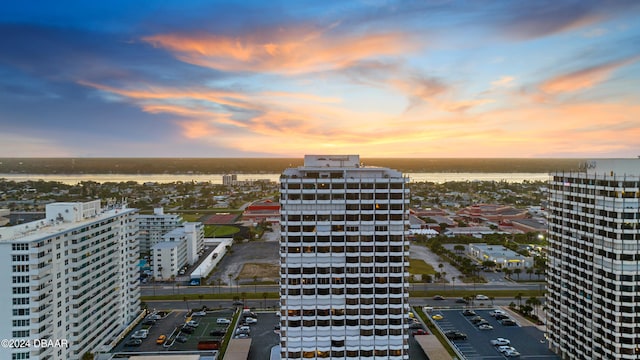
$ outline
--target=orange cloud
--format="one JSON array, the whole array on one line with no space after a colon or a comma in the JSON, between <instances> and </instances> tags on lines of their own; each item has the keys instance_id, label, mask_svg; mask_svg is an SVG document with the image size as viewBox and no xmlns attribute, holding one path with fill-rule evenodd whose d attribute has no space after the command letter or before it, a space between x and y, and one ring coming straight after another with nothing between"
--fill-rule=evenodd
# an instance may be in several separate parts
<instances>
[{"instance_id":1,"label":"orange cloud","mask_svg":"<svg viewBox=\"0 0 640 360\"><path fill-rule=\"evenodd\" d=\"M634 57L634 58L611 62L591 67L570 73L554 77L544 82L539 86L540 90L547 94L556 94L574 92L591 88L608 79L614 71L621 67L628 65L640 59L640 57Z\"/></svg>"},{"instance_id":2,"label":"orange cloud","mask_svg":"<svg viewBox=\"0 0 640 360\"><path fill-rule=\"evenodd\" d=\"M328 37L325 32L300 29L270 30L234 38L208 34L193 35L189 34L164 34L145 37L143 40L157 47L169 50L180 60L192 64L227 71L271 72L289 74L340 69L356 61L378 56L402 54L414 47L407 35L400 33L388 33L357 35L342 37Z\"/></svg>"},{"instance_id":3,"label":"orange cloud","mask_svg":"<svg viewBox=\"0 0 640 360\"><path fill-rule=\"evenodd\" d=\"M182 127L184 136L190 139L194 139L212 136L220 132L216 128L207 122L199 121L183 121L178 123Z\"/></svg>"}]
</instances>

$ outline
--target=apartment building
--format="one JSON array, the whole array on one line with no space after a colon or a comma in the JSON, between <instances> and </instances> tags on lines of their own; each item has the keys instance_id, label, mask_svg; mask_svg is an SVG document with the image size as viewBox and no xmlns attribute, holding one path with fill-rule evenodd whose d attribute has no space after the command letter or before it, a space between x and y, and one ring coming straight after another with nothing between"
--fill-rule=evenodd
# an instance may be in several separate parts
<instances>
[{"instance_id":1,"label":"apartment building","mask_svg":"<svg viewBox=\"0 0 640 360\"><path fill-rule=\"evenodd\" d=\"M0 228L0 285L4 290L0 294L0 337L31 346L13 348L3 347L0 351L3 359L73 360L81 358L83 354L101 349L108 349L117 336L140 312L138 277L137 210L124 207L101 208L100 200L82 203L55 203L47 205L45 219L9 227ZM34 340L51 340L50 346L42 346L42 342L35 344Z\"/></svg>"},{"instance_id":2,"label":"apartment building","mask_svg":"<svg viewBox=\"0 0 640 360\"><path fill-rule=\"evenodd\" d=\"M139 230L138 237L140 252L144 254L148 254L153 246L158 243L164 241L163 236L177 227L181 226L183 220L181 216L177 214L165 214L163 208L155 208L153 214L138 215Z\"/></svg>"},{"instance_id":3,"label":"apartment building","mask_svg":"<svg viewBox=\"0 0 640 360\"><path fill-rule=\"evenodd\" d=\"M549 186L549 240L546 305L548 309L546 314L549 346L564 359L639 359L640 352L640 159L603 160L587 161L580 172L559 172L552 174Z\"/></svg>"},{"instance_id":4,"label":"apartment building","mask_svg":"<svg viewBox=\"0 0 640 360\"><path fill-rule=\"evenodd\" d=\"M281 177L281 359L384 359L393 360L408 359L408 330L405 320L408 314L408 243L404 235L408 227L408 179L399 172L391 169L361 166L358 155L332 156L306 155L302 167L285 169Z\"/></svg>"},{"instance_id":5,"label":"apartment building","mask_svg":"<svg viewBox=\"0 0 640 360\"><path fill-rule=\"evenodd\" d=\"M182 226L172 230L163 236L163 241L156 244L151 247L153 271L156 280L169 280L176 276L180 275L180 269L188 265L193 265L198 261L199 253L204 247L204 228L202 223L196 222L186 222Z\"/></svg>"}]
</instances>

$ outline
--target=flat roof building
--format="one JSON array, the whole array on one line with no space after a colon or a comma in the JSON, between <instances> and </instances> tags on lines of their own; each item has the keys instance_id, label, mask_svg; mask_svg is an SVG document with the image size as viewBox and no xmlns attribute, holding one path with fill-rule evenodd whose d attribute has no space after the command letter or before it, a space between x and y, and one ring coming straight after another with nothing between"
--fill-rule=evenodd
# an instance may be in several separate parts
<instances>
[{"instance_id":1,"label":"flat roof building","mask_svg":"<svg viewBox=\"0 0 640 360\"><path fill-rule=\"evenodd\" d=\"M64 344L43 347L39 346L19 347L2 349L3 359L35 359L78 360L87 352L93 352L97 349L107 349L140 312L138 276L137 210L124 206L101 208L100 200L87 202L55 203L46 205L46 219L13 226L0 228L0 287L6 291L0 292L0 303L4 305L0 311L0 338L32 342L36 339L65 340Z\"/></svg>"},{"instance_id":2,"label":"flat roof building","mask_svg":"<svg viewBox=\"0 0 640 360\"><path fill-rule=\"evenodd\" d=\"M303 167L285 169L281 177L281 355L282 359L378 359L395 360L408 359L408 325L404 322L409 310L408 293L408 242L404 234L408 228L408 204L409 198L408 179L399 172L387 168L365 167L360 164L359 155L306 155Z\"/></svg>"}]
</instances>

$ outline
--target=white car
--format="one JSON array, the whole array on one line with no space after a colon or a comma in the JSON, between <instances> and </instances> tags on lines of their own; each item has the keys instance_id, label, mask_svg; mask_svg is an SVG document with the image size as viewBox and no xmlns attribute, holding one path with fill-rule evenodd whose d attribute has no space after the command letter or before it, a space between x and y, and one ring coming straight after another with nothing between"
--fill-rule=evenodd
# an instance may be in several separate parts
<instances>
[{"instance_id":1,"label":"white car","mask_svg":"<svg viewBox=\"0 0 640 360\"><path fill-rule=\"evenodd\" d=\"M503 355L507 357L519 357L520 355L520 353L516 350L512 348L513 349L506 350L508 351L503 352Z\"/></svg>"},{"instance_id":2,"label":"white car","mask_svg":"<svg viewBox=\"0 0 640 360\"><path fill-rule=\"evenodd\" d=\"M480 324L482 325L478 326L478 329L483 330L492 330L493 328L494 327L488 324Z\"/></svg>"},{"instance_id":3,"label":"white car","mask_svg":"<svg viewBox=\"0 0 640 360\"><path fill-rule=\"evenodd\" d=\"M191 320L186 323L187 326L194 327L194 328L199 326L199 323L197 321Z\"/></svg>"},{"instance_id":4,"label":"white car","mask_svg":"<svg viewBox=\"0 0 640 360\"><path fill-rule=\"evenodd\" d=\"M217 324L230 324L231 322L231 320L226 318L218 318L216 321Z\"/></svg>"},{"instance_id":5,"label":"white car","mask_svg":"<svg viewBox=\"0 0 640 360\"><path fill-rule=\"evenodd\" d=\"M489 300L489 297L485 296L487 295L482 295L478 294L480 295L476 295L475 299L478 300Z\"/></svg>"},{"instance_id":6,"label":"white car","mask_svg":"<svg viewBox=\"0 0 640 360\"><path fill-rule=\"evenodd\" d=\"M255 324L257 323L257 319L256 318L248 317L246 318L245 318L244 322L247 324Z\"/></svg>"},{"instance_id":7,"label":"white car","mask_svg":"<svg viewBox=\"0 0 640 360\"><path fill-rule=\"evenodd\" d=\"M131 337L131 338L136 339L142 339L147 338L149 332L148 331L143 329L144 330L139 330L134 333Z\"/></svg>"},{"instance_id":8,"label":"white car","mask_svg":"<svg viewBox=\"0 0 640 360\"><path fill-rule=\"evenodd\" d=\"M206 316L206 311L197 311L199 312L195 312L191 315L194 316L199 317Z\"/></svg>"},{"instance_id":9,"label":"white car","mask_svg":"<svg viewBox=\"0 0 640 360\"><path fill-rule=\"evenodd\" d=\"M500 338L495 339L490 341L491 345L496 346L506 346L510 345L510 341L509 339L498 337Z\"/></svg>"},{"instance_id":10,"label":"white car","mask_svg":"<svg viewBox=\"0 0 640 360\"><path fill-rule=\"evenodd\" d=\"M503 353L504 354L508 352L512 352L517 350L514 347L510 346L506 345L508 346L500 346L497 348L499 352Z\"/></svg>"},{"instance_id":11,"label":"white car","mask_svg":"<svg viewBox=\"0 0 640 360\"><path fill-rule=\"evenodd\" d=\"M506 315L506 312L502 310L497 309L490 311L490 316L494 317L499 314L502 315Z\"/></svg>"}]
</instances>

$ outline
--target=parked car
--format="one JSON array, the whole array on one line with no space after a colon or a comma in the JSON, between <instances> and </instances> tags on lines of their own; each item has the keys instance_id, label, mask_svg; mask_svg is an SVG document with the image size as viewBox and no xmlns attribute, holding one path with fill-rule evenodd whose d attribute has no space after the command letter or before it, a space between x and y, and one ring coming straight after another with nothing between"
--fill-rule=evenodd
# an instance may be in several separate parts
<instances>
[{"instance_id":1,"label":"parked car","mask_svg":"<svg viewBox=\"0 0 640 360\"><path fill-rule=\"evenodd\" d=\"M467 339L467 335L464 333L457 331L451 330L453 331L449 331L445 332L445 336L449 339L454 340L465 340Z\"/></svg>"},{"instance_id":2,"label":"parked car","mask_svg":"<svg viewBox=\"0 0 640 360\"><path fill-rule=\"evenodd\" d=\"M493 340L490 340L491 345L496 346L501 346L510 345L510 340L505 338L500 337Z\"/></svg>"},{"instance_id":3,"label":"parked car","mask_svg":"<svg viewBox=\"0 0 640 360\"><path fill-rule=\"evenodd\" d=\"M218 318L216 321L217 324L230 324L231 322L231 320L226 318Z\"/></svg>"},{"instance_id":4,"label":"parked car","mask_svg":"<svg viewBox=\"0 0 640 360\"><path fill-rule=\"evenodd\" d=\"M410 330L411 329L423 329L423 328L422 324L418 322L415 322L409 325Z\"/></svg>"},{"instance_id":5,"label":"parked car","mask_svg":"<svg viewBox=\"0 0 640 360\"><path fill-rule=\"evenodd\" d=\"M187 326L196 328L197 326L198 328L199 324L197 321L193 320L186 322L186 324Z\"/></svg>"},{"instance_id":6,"label":"parked car","mask_svg":"<svg viewBox=\"0 0 640 360\"><path fill-rule=\"evenodd\" d=\"M143 339L147 337L148 335L148 330L147 330L142 329L135 332L134 333L131 337L134 339Z\"/></svg>"},{"instance_id":7,"label":"parked car","mask_svg":"<svg viewBox=\"0 0 640 360\"><path fill-rule=\"evenodd\" d=\"M167 338L166 335L163 334L161 335L157 338L156 343L160 345L164 344L164 342L165 342Z\"/></svg>"},{"instance_id":8,"label":"parked car","mask_svg":"<svg viewBox=\"0 0 640 360\"><path fill-rule=\"evenodd\" d=\"M508 315L504 314L495 314L495 316L494 316L496 320L508 319L509 317Z\"/></svg>"},{"instance_id":9,"label":"parked car","mask_svg":"<svg viewBox=\"0 0 640 360\"><path fill-rule=\"evenodd\" d=\"M177 337L176 337L175 341L180 343L184 343L187 342L188 338L186 336L182 335L181 335Z\"/></svg>"},{"instance_id":10,"label":"parked car","mask_svg":"<svg viewBox=\"0 0 640 360\"><path fill-rule=\"evenodd\" d=\"M505 353L511 351L516 351L516 349L515 348L511 346L506 345L504 346L498 346L498 351L504 354Z\"/></svg>"},{"instance_id":11,"label":"parked car","mask_svg":"<svg viewBox=\"0 0 640 360\"><path fill-rule=\"evenodd\" d=\"M470 322L474 324L476 324L483 321L487 321L485 319L480 316L474 316L474 317L470 319Z\"/></svg>"},{"instance_id":12,"label":"parked car","mask_svg":"<svg viewBox=\"0 0 640 360\"><path fill-rule=\"evenodd\" d=\"M143 341L140 339L131 339L124 343L125 348L126 347L140 346L141 345Z\"/></svg>"},{"instance_id":13,"label":"parked car","mask_svg":"<svg viewBox=\"0 0 640 360\"><path fill-rule=\"evenodd\" d=\"M255 324L257 323L257 319L252 317L248 317L244 319L244 322L247 324Z\"/></svg>"},{"instance_id":14,"label":"parked car","mask_svg":"<svg viewBox=\"0 0 640 360\"><path fill-rule=\"evenodd\" d=\"M478 326L478 329L483 330L492 330L493 328L494 327L489 324L482 324Z\"/></svg>"},{"instance_id":15,"label":"parked car","mask_svg":"<svg viewBox=\"0 0 640 360\"><path fill-rule=\"evenodd\" d=\"M509 349L503 352L503 354L504 356L509 357L520 357L520 353L517 350L513 349Z\"/></svg>"},{"instance_id":16,"label":"parked car","mask_svg":"<svg viewBox=\"0 0 640 360\"><path fill-rule=\"evenodd\" d=\"M444 317L440 314L436 314L432 316L432 319L437 320L442 320Z\"/></svg>"},{"instance_id":17,"label":"parked car","mask_svg":"<svg viewBox=\"0 0 640 360\"><path fill-rule=\"evenodd\" d=\"M156 320L150 319L144 319L146 320L142 321L142 325L154 325L156 322Z\"/></svg>"},{"instance_id":18,"label":"parked car","mask_svg":"<svg viewBox=\"0 0 640 360\"><path fill-rule=\"evenodd\" d=\"M509 318L504 319L500 320L500 323L504 326L517 326L517 323L513 320Z\"/></svg>"},{"instance_id":19,"label":"parked car","mask_svg":"<svg viewBox=\"0 0 640 360\"><path fill-rule=\"evenodd\" d=\"M241 333L233 337L237 339L249 338L249 334Z\"/></svg>"},{"instance_id":20,"label":"parked car","mask_svg":"<svg viewBox=\"0 0 640 360\"><path fill-rule=\"evenodd\" d=\"M476 313L472 310L466 309L462 312L463 316L476 316Z\"/></svg>"},{"instance_id":21,"label":"parked car","mask_svg":"<svg viewBox=\"0 0 640 360\"><path fill-rule=\"evenodd\" d=\"M226 329L217 329L213 330L209 333L211 337L212 336L224 336L226 333Z\"/></svg>"},{"instance_id":22,"label":"parked car","mask_svg":"<svg viewBox=\"0 0 640 360\"><path fill-rule=\"evenodd\" d=\"M502 310L497 309L490 311L490 316L495 317L497 314L506 315L506 312Z\"/></svg>"},{"instance_id":23,"label":"parked car","mask_svg":"<svg viewBox=\"0 0 640 360\"><path fill-rule=\"evenodd\" d=\"M192 334L195 330L194 328L185 325L181 330L181 332L188 334Z\"/></svg>"}]
</instances>

